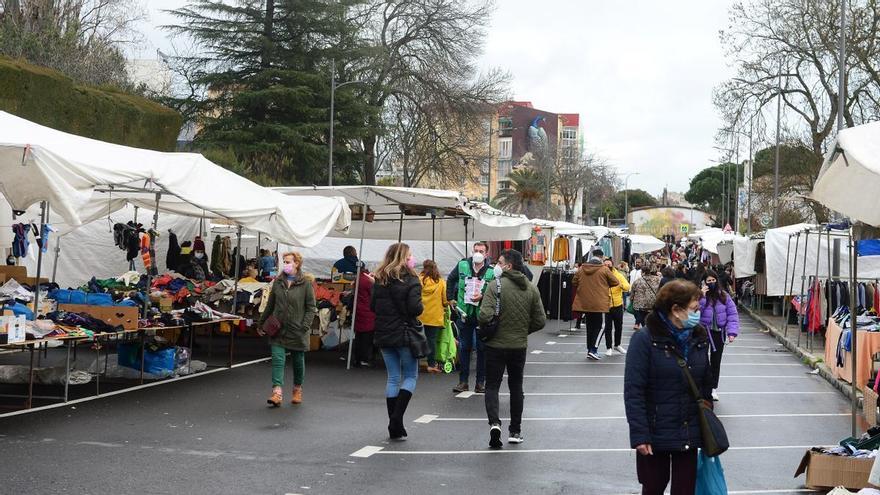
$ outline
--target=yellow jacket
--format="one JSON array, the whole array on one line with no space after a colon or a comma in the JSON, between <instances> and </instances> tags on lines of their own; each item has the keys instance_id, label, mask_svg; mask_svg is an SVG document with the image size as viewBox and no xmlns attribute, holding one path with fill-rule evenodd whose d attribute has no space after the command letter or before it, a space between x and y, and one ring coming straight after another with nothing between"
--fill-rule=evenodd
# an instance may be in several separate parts
<instances>
[{"instance_id":1,"label":"yellow jacket","mask_svg":"<svg viewBox=\"0 0 880 495\"><path fill-rule=\"evenodd\" d=\"M611 307L623 306L623 292L629 292L631 288L630 284L626 277L618 270L615 267L612 271L615 277L620 281L620 285L610 288L611 303Z\"/></svg>"},{"instance_id":2,"label":"yellow jacket","mask_svg":"<svg viewBox=\"0 0 880 495\"><path fill-rule=\"evenodd\" d=\"M441 277L438 282L431 279L431 278L420 276L420 280L422 285L422 296L423 312L419 318L423 325L441 327L444 325L444 308L447 303L446 298L446 281Z\"/></svg>"}]
</instances>

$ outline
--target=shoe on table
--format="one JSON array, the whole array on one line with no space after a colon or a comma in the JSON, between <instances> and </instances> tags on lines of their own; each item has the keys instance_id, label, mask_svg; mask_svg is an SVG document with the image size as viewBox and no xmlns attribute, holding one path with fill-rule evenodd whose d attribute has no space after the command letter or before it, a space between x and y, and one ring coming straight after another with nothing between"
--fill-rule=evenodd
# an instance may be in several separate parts
<instances>
[{"instance_id":1,"label":"shoe on table","mask_svg":"<svg viewBox=\"0 0 880 495\"><path fill-rule=\"evenodd\" d=\"M501 440L501 435L502 433L500 425L492 425L490 429L490 440L489 444L490 448L494 449L498 449L502 448L503 444Z\"/></svg>"},{"instance_id":2,"label":"shoe on table","mask_svg":"<svg viewBox=\"0 0 880 495\"><path fill-rule=\"evenodd\" d=\"M463 383L460 383L452 389L454 393L460 393L469 391L469 385L466 383L461 382Z\"/></svg>"},{"instance_id":3,"label":"shoe on table","mask_svg":"<svg viewBox=\"0 0 880 495\"><path fill-rule=\"evenodd\" d=\"M520 444L524 442L524 439L521 433L510 433L508 440L509 445L510 444Z\"/></svg>"},{"instance_id":4,"label":"shoe on table","mask_svg":"<svg viewBox=\"0 0 880 495\"><path fill-rule=\"evenodd\" d=\"M605 355L609 357L612 357L614 354L614 350L610 348L606 351Z\"/></svg>"},{"instance_id":5,"label":"shoe on table","mask_svg":"<svg viewBox=\"0 0 880 495\"><path fill-rule=\"evenodd\" d=\"M478 394L484 394L485 392L485 384L483 383L477 383L475 387L474 392Z\"/></svg>"},{"instance_id":6,"label":"shoe on table","mask_svg":"<svg viewBox=\"0 0 880 495\"><path fill-rule=\"evenodd\" d=\"M717 402L718 401L720 400L716 389L713 389L711 394L712 400Z\"/></svg>"},{"instance_id":7,"label":"shoe on table","mask_svg":"<svg viewBox=\"0 0 880 495\"><path fill-rule=\"evenodd\" d=\"M621 346L619 345L615 347L614 346L613 350L622 355L624 355L626 354L626 350Z\"/></svg>"}]
</instances>

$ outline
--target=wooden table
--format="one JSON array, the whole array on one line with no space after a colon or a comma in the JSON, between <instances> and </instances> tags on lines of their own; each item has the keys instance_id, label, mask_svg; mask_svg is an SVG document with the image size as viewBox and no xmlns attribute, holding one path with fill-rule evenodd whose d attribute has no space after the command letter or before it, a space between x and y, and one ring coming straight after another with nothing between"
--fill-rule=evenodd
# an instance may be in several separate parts
<instances>
[{"instance_id":1,"label":"wooden table","mask_svg":"<svg viewBox=\"0 0 880 495\"><path fill-rule=\"evenodd\" d=\"M880 352L880 332L872 332L860 330L857 333L857 354L856 358L857 370L856 385L858 389L863 391L872 371L873 361L873 355ZM843 366L838 368L836 354L842 329L834 320L830 320L826 331L825 354L825 361L834 376L850 383L852 382L852 353L848 351L843 351Z\"/></svg>"}]
</instances>

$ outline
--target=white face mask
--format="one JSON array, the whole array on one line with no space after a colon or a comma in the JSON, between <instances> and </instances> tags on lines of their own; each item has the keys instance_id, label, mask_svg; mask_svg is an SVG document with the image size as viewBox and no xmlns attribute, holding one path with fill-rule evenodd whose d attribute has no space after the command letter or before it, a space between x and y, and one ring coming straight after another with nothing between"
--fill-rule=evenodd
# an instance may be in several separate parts
<instances>
[{"instance_id":1,"label":"white face mask","mask_svg":"<svg viewBox=\"0 0 880 495\"><path fill-rule=\"evenodd\" d=\"M200 252L195 252L194 255L196 259L201 259L204 257L204 253Z\"/></svg>"},{"instance_id":2,"label":"white face mask","mask_svg":"<svg viewBox=\"0 0 880 495\"><path fill-rule=\"evenodd\" d=\"M477 252L473 254L473 262L476 264L482 264L485 260L485 255L479 252Z\"/></svg>"},{"instance_id":3,"label":"white face mask","mask_svg":"<svg viewBox=\"0 0 880 495\"><path fill-rule=\"evenodd\" d=\"M496 264L493 269L494 274L495 278L499 278L501 277L503 273L503 268L502 270L501 266Z\"/></svg>"}]
</instances>

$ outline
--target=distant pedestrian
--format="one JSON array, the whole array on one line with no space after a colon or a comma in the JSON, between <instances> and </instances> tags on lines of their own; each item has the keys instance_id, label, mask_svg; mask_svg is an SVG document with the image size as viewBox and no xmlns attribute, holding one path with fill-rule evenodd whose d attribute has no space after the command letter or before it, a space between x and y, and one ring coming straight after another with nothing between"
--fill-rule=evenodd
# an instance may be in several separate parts
<instances>
[{"instance_id":1,"label":"distant pedestrian","mask_svg":"<svg viewBox=\"0 0 880 495\"><path fill-rule=\"evenodd\" d=\"M472 350L476 349L476 382L474 392L479 393L485 392L485 365L484 344L476 338L477 318L480 304L489 282L495 277L487 255L488 245L482 241L473 244L473 253L471 257L461 260L447 277L447 298L450 304L457 307L462 316L457 325L459 343L459 384L452 389L454 393L468 392Z\"/></svg>"},{"instance_id":2,"label":"distant pedestrian","mask_svg":"<svg viewBox=\"0 0 880 495\"><path fill-rule=\"evenodd\" d=\"M364 268L360 273L360 278L358 283L357 302L355 322L355 335L354 346L356 367L369 368L373 366L374 350L374 340L375 320L376 316L371 309L372 292L375 280L370 272Z\"/></svg>"},{"instance_id":3,"label":"distant pedestrian","mask_svg":"<svg viewBox=\"0 0 880 495\"><path fill-rule=\"evenodd\" d=\"M388 431L391 439L397 440L407 438L407 433L403 424L403 417L415 390L418 376L418 359L412 354L407 333L417 326L417 319L423 310L419 278L414 270L415 262L407 244L397 243L389 247L382 262L375 272L375 280L371 308L376 315L374 342L382 351L387 373L387 378L385 395L389 422Z\"/></svg>"},{"instance_id":4,"label":"distant pedestrian","mask_svg":"<svg viewBox=\"0 0 880 495\"><path fill-rule=\"evenodd\" d=\"M656 273L656 269L652 262L642 269L643 275L633 283L632 288L633 307L635 311L635 329L639 329L644 326L647 315L652 309L655 303L657 295L660 289L660 276Z\"/></svg>"},{"instance_id":5,"label":"distant pedestrian","mask_svg":"<svg viewBox=\"0 0 880 495\"><path fill-rule=\"evenodd\" d=\"M631 445L637 452L637 474L644 495L662 495L671 479L671 495L694 495L697 467L697 450L703 446L697 404L693 399L687 381L679 364L679 358L684 361L703 399L710 404L712 374L708 359L708 337L706 328L700 325L699 303L701 295L699 288L690 282L682 280L672 280L659 291L653 312L647 316L646 329L634 334L627 354L624 382L624 398Z\"/></svg>"},{"instance_id":6,"label":"distant pedestrian","mask_svg":"<svg viewBox=\"0 0 880 495\"><path fill-rule=\"evenodd\" d=\"M436 361L436 348L437 336L444 326L445 309L448 304L446 297L446 280L441 278L437 264L432 260L424 260L423 267L419 278L422 286L421 292L422 302L424 310L419 319L423 324L428 342L429 354L427 358L427 372L432 373L441 373Z\"/></svg>"},{"instance_id":7,"label":"distant pedestrian","mask_svg":"<svg viewBox=\"0 0 880 495\"><path fill-rule=\"evenodd\" d=\"M660 272L661 274L660 286L661 288L671 281L676 279L676 274L674 269L668 266L662 268Z\"/></svg>"},{"instance_id":8,"label":"distant pedestrian","mask_svg":"<svg viewBox=\"0 0 880 495\"><path fill-rule=\"evenodd\" d=\"M604 315L610 311L611 305L610 288L620 285L620 281L604 263L603 258L604 254L601 248L593 251L590 260L580 266L572 281L575 292L575 297L572 307L573 311L584 314L587 330L588 359L597 361L601 359L598 353L597 341L602 328Z\"/></svg>"},{"instance_id":9,"label":"distant pedestrian","mask_svg":"<svg viewBox=\"0 0 880 495\"><path fill-rule=\"evenodd\" d=\"M496 280L500 281L500 293L499 322L497 334L486 343L487 376L485 402L490 428L490 448L501 448L501 421L499 417L499 391L505 370L508 376L511 416L508 442L512 444L522 443L521 425L524 401L523 384L524 367L527 355L528 335L543 328L547 320L538 289L516 267L522 265L522 254L514 250L504 250L494 268ZM479 314L479 321L481 325L489 322L494 315L497 297L496 281L489 283Z\"/></svg>"},{"instance_id":10,"label":"distant pedestrian","mask_svg":"<svg viewBox=\"0 0 880 495\"><path fill-rule=\"evenodd\" d=\"M619 282L618 285L610 288L610 307L609 312L605 314L604 328L606 347L606 356L610 357L613 356L615 351L620 355L626 354L625 350L622 346L623 318L625 299L625 295L631 288L626 275L614 267L613 262L610 258L605 260L605 265L610 269Z\"/></svg>"},{"instance_id":11,"label":"distant pedestrian","mask_svg":"<svg viewBox=\"0 0 880 495\"><path fill-rule=\"evenodd\" d=\"M282 393L287 351L290 351L293 369L293 388L291 404L300 404L303 400L303 387L305 372L305 352L309 351L311 326L317 311L316 300L312 282L304 277L302 270L302 256L294 251L283 255L282 272L272 285L267 306L260 319L258 333L262 333L262 329L269 317L274 316L279 320L281 327L277 334L269 339L271 346L272 376L273 387L272 394L267 401L272 406L279 407L283 399Z\"/></svg>"},{"instance_id":12,"label":"distant pedestrian","mask_svg":"<svg viewBox=\"0 0 880 495\"><path fill-rule=\"evenodd\" d=\"M701 317L701 322L703 326L710 330L711 344L710 363L713 374L712 397L714 401L718 400L717 390L720 377L722 355L725 345L733 342L738 335L739 327L738 311L732 296L723 288L716 273L712 271L708 271L702 287L703 296L700 301Z\"/></svg>"}]
</instances>

